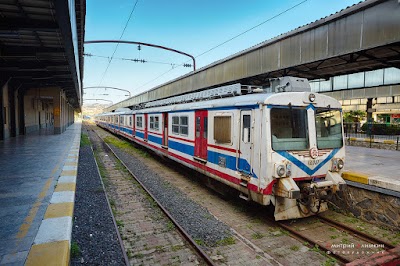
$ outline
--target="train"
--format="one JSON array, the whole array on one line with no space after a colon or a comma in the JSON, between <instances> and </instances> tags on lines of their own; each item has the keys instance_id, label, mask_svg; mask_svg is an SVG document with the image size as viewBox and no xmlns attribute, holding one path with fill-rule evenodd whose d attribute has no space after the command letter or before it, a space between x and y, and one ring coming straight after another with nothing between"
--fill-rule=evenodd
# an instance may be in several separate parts
<instances>
[{"instance_id":1,"label":"train","mask_svg":"<svg viewBox=\"0 0 400 266\"><path fill-rule=\"evenodd\" d=\"M312 92L308 79L287 76L271 79L267 86L244 85L237 83L153 101L141 104L132 108L121 108L111 112L95 115L95 123L99 126L124 137L157 153L204 174L214 181L218 181L233 188L242 199L256 202L263 205L273 205L275 220L295 219L314 215L328 209L328 202L337 192L343 190L346 184L341 175L344 166L345 152L341 104L332 97Z\"/></svg>"}]
</instances>

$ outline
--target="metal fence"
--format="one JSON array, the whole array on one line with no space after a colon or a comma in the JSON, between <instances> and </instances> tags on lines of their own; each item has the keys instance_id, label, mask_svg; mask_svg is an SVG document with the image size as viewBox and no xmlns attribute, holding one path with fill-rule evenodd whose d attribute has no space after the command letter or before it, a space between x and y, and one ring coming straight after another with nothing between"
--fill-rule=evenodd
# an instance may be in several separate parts
<instances>
[{"instance_id":1,"label":"metal fence","mask_svg":"<svg viewBox=\"0 0 400 266\"><path fill-rule=\"evenodd\" d=\"M344 123L344 127L345 137L347 138L368 139L370 143L376 142L389 143L384 141L390 141L396 145L396 150L400 149L399 148L400 132L400 125L398 124L380 123L376 123Z\"/></svg>"}]
</instances>

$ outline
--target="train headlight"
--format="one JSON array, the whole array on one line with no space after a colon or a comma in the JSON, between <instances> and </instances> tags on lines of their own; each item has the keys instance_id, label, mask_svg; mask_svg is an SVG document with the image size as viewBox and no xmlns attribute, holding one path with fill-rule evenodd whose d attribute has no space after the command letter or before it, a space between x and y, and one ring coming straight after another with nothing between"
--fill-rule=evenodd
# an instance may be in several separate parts
<instances>
[{"instance_id":1,"label":"train headlight","mask_svg":"<svg viewBox=\"0 0 400 266\"><path fill-rule=\"evenodd\" d=\"M344 161L342 159L338 159L337 165L339 170L343 169L344 165Z\"/></svg>"},{"instance_id":2,"label":"train headlight","mask_svg":"<svg viewBox=\"0 0 400 266\"><path fill-rule=\"evenodd\" d=\"M291 170L292 167L290 163L289 162L286 166L286 174L288 177L291 176L291 172L292 168Z\"/></svg>"},{"instance_id":3,"label":"train headlight","mask_svg":"<svg viewBox=\"0 0 400 266\"><path fill-rule=\"evenodd\" d=\"M314 102L316 98L315 94L311 93L310 95L309 93L309 100L310 102Z\"/></svg>"},{"instance_id":4,"label":"train headlight","mask_svg":"<svg viewBox=\"0 0 400 266\"><path fill-rule=\"evenodd\" d=\"M338 158L334 158L332 161L332 167L331 171L333 172L337 172L341 170L341 168L342 170L344 166L344 162L343 160Z\"/></svg>"},{"instance_id":5,"label":"train headlight","mask_svg":"<svg viewBox=\"0 0 400 266\"><path fill-rule=\"evenodd\" d=\"M286 171L286 169L285 165L279 165L277 168L277 175L280 177L284 176Z\"/></svg>"}]
</instances>

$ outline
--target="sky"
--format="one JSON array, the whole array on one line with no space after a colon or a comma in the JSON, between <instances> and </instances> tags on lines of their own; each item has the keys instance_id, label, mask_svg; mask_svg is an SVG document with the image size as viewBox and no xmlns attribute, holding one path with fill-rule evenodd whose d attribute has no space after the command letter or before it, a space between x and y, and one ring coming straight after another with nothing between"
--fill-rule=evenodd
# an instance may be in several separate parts
<instances>
[{"instance_id":1,"label":"sky","mask_svg":"<svg viewBox=\"0 0 400 266\"><path fill-rule=\"evenodd\" d=\"M352 0L250 0L246 1L228 0L203 0L199 1L189 0L86 0L86 18L85 41L98 40L123 40L154 44L164 46L190 54L196 58L196 69L203 67L272 38L327 16L359 2ZM193 67L183 67L183 63L192 64L191 59L183 55L160 49L142 46L138 49L138 45L124 44L85 44L83 87L100 86L114 87L129 91L133 96L193 71ZM96 103L114 104L128 98L128 92L101 88L84 89L84 105ZM132 61L132 59L146 60L145 63ZM249 31L248 30L260 24L259 26ZM105 99L95 101L90 99Z\"/></svg>"}]
</instances>

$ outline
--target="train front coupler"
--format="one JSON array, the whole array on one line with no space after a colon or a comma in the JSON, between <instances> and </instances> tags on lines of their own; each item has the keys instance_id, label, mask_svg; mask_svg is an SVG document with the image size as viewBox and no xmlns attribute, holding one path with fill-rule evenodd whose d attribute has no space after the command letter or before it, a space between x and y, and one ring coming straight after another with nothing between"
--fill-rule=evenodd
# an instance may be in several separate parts
<instances>
[{"instance_id":1,"label":"train front coupler","mask_svg":"<svg viewBox=\"0 0 400 266\"><path fill-rule=\"evenodd\" d=\"M339 190L343 190L346 184L338 172L327 171L325 179L317 179L309 181L303 181L299 183L295 182L292 178L286 177L277 179L277 182L274 187L275 203L275 213L274 215L276 220L280 220L293 219L311 216L327 210L328 208L327 202L331 200L332 196Z\"/></svg>"}]
</instances>

